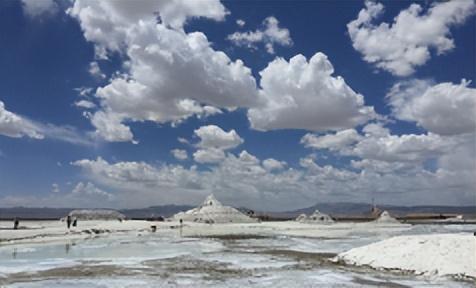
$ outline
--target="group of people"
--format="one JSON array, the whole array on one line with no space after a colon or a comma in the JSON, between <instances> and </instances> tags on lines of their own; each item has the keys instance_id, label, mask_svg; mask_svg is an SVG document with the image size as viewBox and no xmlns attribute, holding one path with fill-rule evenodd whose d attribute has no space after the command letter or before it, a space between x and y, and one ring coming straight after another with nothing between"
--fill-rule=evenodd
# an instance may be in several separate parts
<instances>
[{"instance_id":1,"label":"group of people","mask_svg":"<svg viewBox=\"0 0 476 288\"><path fill-rule=\"evenodd\" d=\"M67 227L69 229L70 229L72 225L72 227L77 227L77 223L78 219L76 218L73 219L69 214L66 219ZM19 228L19 219L15 217L13 220L13 229L16 230Z\"/></svg>"}]
</instances>

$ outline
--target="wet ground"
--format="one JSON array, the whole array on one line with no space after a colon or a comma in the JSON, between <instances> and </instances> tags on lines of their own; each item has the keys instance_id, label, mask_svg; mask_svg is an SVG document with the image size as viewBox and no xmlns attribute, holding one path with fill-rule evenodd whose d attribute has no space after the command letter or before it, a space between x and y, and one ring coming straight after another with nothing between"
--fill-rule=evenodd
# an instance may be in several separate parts
<instances>
[{"instance_id":1,"label":"wet ground","mask_svg":"<svg viewBox=\"0 0 476 288\"><path fill-rule=\"evenodd\" d=\"M339 252L378 240L376 235L357 235L341 239L326 239L280 236L246 235L246 237L182 238L174 232L170 233L128 233L102 236L85 240L60 242L45 244L29 244L0 246L0 287L201 287L243 287L247 286L262 287L474 287L474 283L448 278L436 278L384 271L377 271L367 268L347 266L328 261ZM415 227L404 233L459 232L475 228L462 226L443 227L424 226Z\"/></svg>"}]
</instances>

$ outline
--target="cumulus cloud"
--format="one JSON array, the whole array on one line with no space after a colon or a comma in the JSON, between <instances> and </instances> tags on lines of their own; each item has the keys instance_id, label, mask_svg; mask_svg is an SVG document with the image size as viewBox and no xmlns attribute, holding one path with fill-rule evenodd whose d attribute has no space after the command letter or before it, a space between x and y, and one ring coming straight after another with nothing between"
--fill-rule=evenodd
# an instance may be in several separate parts
<instances>
[{"instance_id":1,"label":"cumulus cloud","mask_svg":"<svg viewBox=\"0 0 476 288\"><path fill-rule=\"evenodd\" d=\"M120 162L111 165L99 156L96 160L88 160L86 159L73 162L72 165L78 166L88 170L98 177L100 179L109 179L120 182L140 182L145 184L152 183L157 181L156 174L156 168L144 162Z\"/></svg>"},{"instance_id":2,"label":"cumulus cloud","mask_svg":"<svg viewBox=\"0 0 476 288\"><path fill-rule=\"evenodd\" d=\"M190 203L191 199L198 200L197 198L205 197L208 193L202 191L202 180L194 166L187 169L179 165L165 165L156 167L144 162L124 162L110 163L99 157L95 160L84 159L73 162L72 165L79 167L91 178L96 182L107 187L117 192L113 194L117 196L119 203L127 203L128 207L134 206L139 207L148 206L155 201L158 203Z\"/></svg>"},{"instance_id":3,"label":"cumulus cloud","mask_svg":"<svg viewBox=\"0 0 476 288\"><path fill-rule=\"evenodd\" d=\"M458 143L455 139L449 138L443 138L436 134L431 133L418 135L414 134L392 135L389 130L385 128L380 124L373 123L366 125L363 129L364 135L359 134L356 130L350 129L338 132L334 134L329 134L320 136L312 134L306 134L300 141L307 147L315 149L327 149L345 156L355 156L364 159L375 160L389 162L417 162L421 163L428 159L435 159L440 156L449 151Z\"/></svg>"},{"instance_id":4,"label":"cumulus cloud","mask_svg":"<svg viewBox=\"0 0 476 288\"><path fill-rule=\"evenodd\" d=\"M288 61L281 58L277 58L269 64L265 69L260 72L262 89L259 94L263 99L263 105L249 109L248 115L252 128L259 130L292 129L303 129L317 131L337 130L354 127L376 117L373 107L365 106L363 96L353 91L340 76L333 77L334 69L327 56L319 52L314 55L308 62L303 55L295 56Z\"/></svg>"},{"instance_id":5,"label":"cumulus cloud","mask_svg":"<svg viewBox=\"0 0 476 288\"><path fill-rule=\"evenodd\" d=\"M211 148L202 149L198 149L197 151L193 153L193 157L196 162L201 163L218 163L224 159L225 159L225 154L224 150L216 148L211 147Z\"/></svg>"},{"instance_id":6,"label":"cumulus cloud","mask_svg":"<svg viewBox=\"0 0 476 288\"><path fill-rule=\"evenodd\" d=\"M369 159L392 162L404 161L402 162L422 162L426 159L436 158L451 149L453 143L447 139L443 139L438 135L432 133L417 135L413 134L395 135L389 135L382 137L367 136L357 143L350 154L358 156L365 159Z\"/></svg>"},{"instance_id":7,"label":"cumulus cloud","mask_svg":"<svg viewBox=\"0 0 476 288\"><path fill-rule=\"evenodd\" d=\"M205 116L221 112L218 108L233 109L237 107L250 107L257 102L256 84L250 69L245 66L241 60L232 61L225 53L213 49L206 36L200 32L185 33L181 28L188 17L204 17L220 20L227 13L219 1L145 1L143 6L123 1L77 1L68 13L79 20L86 39L94 43L100 55L107 57L107 52L119 52L128 58L127 73L114 76L106 86L97 89L96 94L102 104L98 116L91 117L99 135L109 141L132 141L132 131L123 123L129 121L153 121L159 123L173 122L177 123L194 115ZM117 138L110 134L113 129L121 132ZM153 11L157 11L162 22L158 23ZM110 119L113 123L107 124Z\"/></svg>"},{"instance_id":8,"label":"cumulus cloud","mask_svg":"<svg viewBox=\"0 0 476 288\"><path fill-rule=\"evenodd\" d=\"M317 136L313 134L309 133L307 134L301 139L301 143L305 145L305 147L311 147L317 149L340 150L349 146L354 143L358 142L362 138L355 129L346 129L338 132L334 134L328 134L321 136Z\"/></svg>"},{"instance_id":9,"label":"cumulus cloud","mask_svg":"<svg viewBox=\"0 0 476 288\"><path fill-rule=\"evenodd\" d=\"M94 77L98 79L105 79L106 77L106 76L101 70L99 66L98 62L94 61L90 63L89 66L88 72Z\"/></svg>"},{"instance_id":10,"label":"cumulus cloud","mask_svg":"<svg viewBox=\"0 0 476 288\"><path fill-rule=\"evenodd\" d=\"M387 96L387 100L392 108L393 115L398 119L408 121L414 121L420 126L429 131L442 135L453 135L465 133L476 133L476 89L468 87L470 81L462 80L460 84L454 84L447 82L434 85L429 81L419 80L412 80L397 83L391 89Z\"/></svg>"},{"instance_id":11,"label":"cumulus cloud","mask_svg":"<svg viewBox=\"0 0 476 288\"><path fill-rule=\"evenodd\" d=\"M221 161L225 158L225 150L231 149L236 147L243 143L243 140L234 129L226 132L219 127L215 125L206 125L208 126L203 126L195 130L194 134L201 139L196 146L200 148L193 155L195 161L201 163L217 163Z\"/></svg>"},{"instance_id":12,"label":"cumulus cloud","mask_svg":"<svg viewBox=\"0 0 476 288\"><path fill-rule=\"evenodd\" d=\"M253 49L257 49L257 44L262 43L266 49L267 53L273 54L275 53L274 46L276 45L287 46L291 46L293 43L288 29L279 27L279 21L274 17L270 16L265 19L262 24L262 27L254 31L242 32L235 32L232 34L228 35L227 39L237 46L242 46L247 47ZM237 20L237 24L241 27L246 23L242 20Z\"/></svg>"},{"instance_id":13,"label":"cumulus cloud","mask_svg":"<svg viewBox=\"0 0 476 288\"><path fill-rule=\"evenodd\" d=\"M77 197L86 197L90 198L91 197L96 198L94 197L104 198L109 201L114 199L115 198L113 194L107 192L95 186L93 183L89 182L85 183L81 182L79 182L73 189L71 193L72 196Z\"/></svg>"},{"instance_id":14,"label":"cumulus cloud","mask_svg":"<svg viewBox=\"0 0 476 288\"><path fill-rule=\"evenodd\" d=\"M438 55L451 51L455 46L451 35L450 28L458 24L464 23L476 10L476 4L471 0L435 2L426 12L419 4L411 4L408 9L403 10L394 19L393 23L382 23L378 25L373 24L376 19L383 14L384 6L377 2L367 1L364 8L360 12L357 18L346 25L354 48L362 54L365 61L374 64L378 67L398 76L407 76L413 73L416 67L423 65L431 58L431 50L436 50Z\"/></svg>"},{"instance_id":15,"label":"cumulus cloud","mask_svg":"<svg viewBox=\"0 0 476 288\"><path fill-rule=\"evenodd\" d=\"M107 141L113 142L130 141L137 144L137 141L133 139L133 135L129 127L122 123L122 118L118 114L114 113L106 113L102 111L99 111L93 114L86 114L91 120L91 122L96 129L95 135Z\"/></svg>"},{"instance_id":16,"label":"cumulus cloud","mask_svg":"<svg viewBox=\"0 0 476 288\"><path fill-rule=\"evenodd\" d=\"M215 125L206 125L208 126L203 126L195 130L194 134L200 138L200 142L196 145L202 148L215 148L224 150L234 148L243 143L244 141L238 134L234 129L226 132L219 127Z\"/></svg>"},{"instance_id":17,"label":"cumulus cloud","mask_svg":"<svg viewBox=\"0 0 476 288\"><path fill-rule=\"evenodd\" d=\"M58 6L55 0L22 0L23 9L24 13L30 17L34 18L37 17L44 15L50 15L55 14L58 10Z\"/></svg>"},{"instance_id":18,"label":"cumulus cloud","mask_svg":"<svg viewBox=\"0 0 476 288\"><path fill-rule=\"evenodd\" d=\"M423 162L402 161L392 162L376 159L361 158L352 160L349 167L334 167L330 165L320 165L311 156L300 159L300 168L286 168L282 160L262 160L245 150L236 155L228 152L221 161L201 171L194 166L188 168L178 165L165 165L155 166L142 162L122 162L110 163L100 158L93 160L84 159L72 163L83 170L86 176L116 192L118 203L126 203L130 206L138 206L149 205L155 201L159 203L199 203L207 194L212 193L225 201L237 206L244 206L254 209L280 211L308 206L310 203L332 201L360 201L376 197L380 203L407 204L434 204L449 203L457 205L474 199L474 178L470 174L475 172L475 166L466 159L466 164L459 165L458 159L474 154L474 139L467 137L452 147L462 147L463 151L457 149L439 154L436 169L432 171L426 170ZM431 158L436 155L426 154ZM469 155L467 149L472 149Z\"/></svg>"},{"instance_id":19,"label":"cumulus cloud","mask_svg":"<svg viewBox=\"0 0 476 288\"><path fill-rule=\"evenodd\" d=\"M188 159L188 154L186 150L180 149L174 149L170 151L172 152L171 153L176 159L180 160L184 160Z\"/></svg>"},{"instance_id":20,"label":"cumulus cloud","mask_svg":"<svg viewBox=\"0 0 476 288\"><path fill-rule=\"evenodd\" d=\"M357 174L349 174L350 170L337 169L333 167L322 167L316 164L310 156L301 160L301 165L308 169L337 175L346 181L353 181L358 190L366 186L369 191L375 191L380 201L386 197L385 193L395 201L395 195L401 194L406 195L416 202L434 201L442 203L459 202L463 199L471 199L474 195L474 188L476 184L472 175L476 172L476 164L473 160L476 156L476 143L472 134L467 134L444 136L432 133L395 135L380 123L371 123L364 126L361 134L354 130L344 130L348 132L323 135L308 134L303 137L302 143L314 149L326 149L338 156L350 156L350 167L360 172ZM398 183L397 188L391 183ZM427 163L433 163L427 168Z\"/></svg>"},{"instance_id":21,"label":"cumulus cloud","mask_svg":"<svg viewBox=\"0 0 476 288\"><path fill-rule=\"evenodd\" d=\"M10 111L6 110L4 103L0 100L0 134L9 137L19 138L25 136L36 139L43 139L44 135L40 132L38 127L31 121Z\"/></svg>"},{"instance_id":22,"label":"cumulus cloud","mask_svg":"<svg viewBox=\"0 0 476 288\"><path fill-rule=\"evenodd\" d=\"M334 77L332 64L323 53L317 53L308 62L304 56L298 54L288 62L280 58L275 59L260 73L262 89L258 89L251 71L241 60L231 61L225 53L213 49L205 35L200 32L187 33L164 22L160 23L150 11L157 11L161 15L160 9L155 10L151 7L138 11L126 12L128 6L119 1L77 1L69 11L70 15L78 19L86 39L94 43L98 51L122 53L127 59L126 73L115 73L108 84L96 90L95 96L100 104L98 110L88 115L96 130L96 135L108 141L134 141L133 134L127 123L148 121L177 124L192 116L204 117L218 113L223 109L248 108L248 117L253 128L259 130L290 129L305 129L315 131L340 130L354 127L376 117L373 108L364 104L363 96L353 91L340 76ZM279 38L282 33L269 28L269 34ZM274 20L268 19L271 26Z\"/></svg>"},{"instance_id":23,"label":"cumulus cloud","mask_svg":"<svg viewBox=\"0 0 476 288\"><path fill-rule=\"evenodd\" d=\"M272 158L268 158L268 159L263 160L262 164L264 168L268 171L279 170L284 169L287 164L285 161L280 161Z\"/></svg>"}]
</instances>

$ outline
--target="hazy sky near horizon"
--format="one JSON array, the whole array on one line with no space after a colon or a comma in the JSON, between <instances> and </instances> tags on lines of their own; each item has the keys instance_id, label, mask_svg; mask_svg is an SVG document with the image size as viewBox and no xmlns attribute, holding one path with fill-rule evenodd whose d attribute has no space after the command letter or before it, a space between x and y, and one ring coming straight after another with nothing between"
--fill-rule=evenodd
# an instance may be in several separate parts
<instances>
[{"instance_id":1,"label":"hazy sky near horizon","mask_svg":"<svg viewBox=\"0 0 476 288\"><path fill-rule=\"evenodd\" d=\"M371 2L349 1L293 1L145 0L131 1L7 0L0 3L0 206L101 207L123 208L170 204L197 204L211 192L223 203L263 210L284 210L305 207L320 202L371 202L404 205L476 205L476 91L475 87L476 63L476 5L474 1L387 1Z\"/></svg>"}]
</instances>

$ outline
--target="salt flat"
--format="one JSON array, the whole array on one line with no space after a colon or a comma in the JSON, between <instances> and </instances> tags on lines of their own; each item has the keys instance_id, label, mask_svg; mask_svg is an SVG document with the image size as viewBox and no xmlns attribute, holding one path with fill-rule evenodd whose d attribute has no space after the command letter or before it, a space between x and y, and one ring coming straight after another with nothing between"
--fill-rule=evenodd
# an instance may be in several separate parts
<instances>
[{"instance_id":1,"label":"salt flat","mask_svg":"<svg viewBox=\"0 0 476 288\"><path fill-rule=\"evenodd\" d=\"M181 230L178 222L116 221L81 221L74 230L67 231L63 222L57 221L20 222L27 229L13 230L0 229L0 287L136 287L140 285L151 287L241 287L245 286L264 287L356 287L380 286L385 287L472 287L473 283L454 278L447 274L416 275L389 272L371 268L335 263L328 261L338 254L397 236L421 239L434 235L448 238L446 245L468 236L476 227L472 225L382 225L374 223L336 223L332 225L300 223L292 221L280 222L213 224L185 222ZM404 251L408 242L397 242L386 254L379 250L367 253L395 256L392 251ZM425 249L426 257L438 254L439 249ZM150 230L151 224L159 227L155 233ZM11 223L1 222L0 227L8 227ZM448 261L457 261L453 257ZM94 228L98 233L91 232Z\"/></svg>"}]
</instances>

